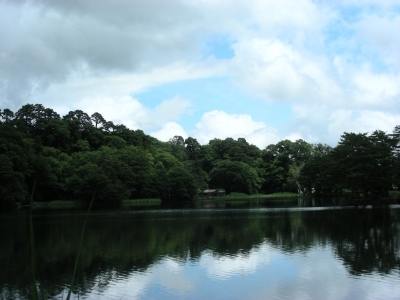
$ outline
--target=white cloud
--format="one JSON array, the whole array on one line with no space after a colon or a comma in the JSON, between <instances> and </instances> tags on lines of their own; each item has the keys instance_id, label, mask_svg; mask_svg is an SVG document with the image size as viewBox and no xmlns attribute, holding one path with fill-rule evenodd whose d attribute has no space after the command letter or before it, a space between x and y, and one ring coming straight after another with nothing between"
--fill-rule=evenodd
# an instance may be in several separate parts
<instances>
[{"instance_id":1,"label":"white cloud","mask_svg":"<svg viewBox=\"0 0 400 300\"><path fill-rule=\"evenodd\" d=\"M328 131L338 137L345 132L350 132L363 133L367 132L371 133L376 130L381 130L390 133L392 132L395 126L399 124L400 117L400 113L387 113L376 111L359 111L343 110L339 110L331 113L329 118L327 119L328 127Z\"/></svg>"},{"instance_id":2,"label":"white cloud","mask_svg":"<svg viewBox=\"0 0 400 300\"><path fill-rule=\"evenodd\" d=\"M153 109L145 106L138 100L129 96L124 96L119 98L105 97L89 98L85 98L80 101L79 104L80 109L89 114L93 114L95 112L99 112L108 121L112 121L116 124L122 124L132 129L144 129L149 130L163 126L162 133L173 129L170 122L178 120L181 115L185 113L187 108L190 104L190 101L177 97L162 101L158 106ZM62 114L67 114L66 107L62 107ZM179 132L182 134L183 130L180 126Z\"/></svg>"},{"instance_id":3,"label":"white cloud","mask_svg":"<svg viewBox=\"0 0 400 300\"><path fill-rule=\"evenodd\" d=\"M353 26L360 41L361 46L366 53L379 55L379 59L383 60L386 64L391 65L398 71L400 66L400 30L393 30L396 28L400 28L400 15L394 15L390 11L384 14L386 15L367 14L358 22Z\"/></svg>"},{"instance_id":4,"label":"white cloud","mask_svg":"<svg viewBox=\"0 0 400 300\"><path fill-rule=\"evenodd\" d=\"M329 118L326 119L327 126L328 130L331 134L340 134L348 130L347 129L342 127L346 127L349 125L349 121L352 120L353 112L349 110L343 110L338 110L331 112Z\"/></svg>"},{"instance_id":5,"label":"white cloud","mask_svg":"<svg viewBox=\"0 0 400 300\"><path fill-rule=\"evenodd\" d=\"M267 146L271 144L276 144L280 140L277 134L277 130L268 127L264 127L259 129L254 130L251 134L244 136L248 143L249 143L257 146L258 148L263 149Z\"/></svg>"},{"instance_id":6,"label":"white cloud","mask_svg":"<svg viewBox=\"0 0 400 300\"><path fill-rule=\"evenodd\" d=\"M286 135L286 138L294 137L298 134L306 141L312 143L326 143L335 147L341 135L345 132L366 133L371 133L376 130L380 130L391 133L396 125L399 125L400 115L400 111L395 111L385 112L373 110L349 109L333 109L329 106L315 105L310 106L306 105L297 105L294 109L294 113L295 119L282 130L281 134Z\"/></svg>"},{"instance_id":7,"label":"white cloud","mask_svg":"<svg viewBox=\"0 0 400 300\"><path fill-rule=\"evenodd\" d=\"M96 112L100 113L107 121L112 121L116 124L123 124L128 127L133 129L137 129L140 121L146 118L147 114L146 109L137 99L132 98L128 96L122 97L117 99L109 97L87 98L82 99L79 104L79 108L90 115Z\"/></svg>"},{"instance_id":8,"label":"white cloud","mask_svg":"<svg viewBox=\"0 0 400 300\"><path fill-rule=\"evenodd\" d=\"M280 41L274 40L264 40L258 39L244 40L239 42L234 45L237 76L241 86L258 96L267 100L286 100L291 98L303 87L302 79L293 66L300 60L299 54L294 51L288 46L283 45Z\"/></svg>"},{"instance_id":9,"label":"white cloud","mask_svg":"<svg viewBox=\"0 0 400 300\"><path fill-rule=\"evenodd\" d=\"M351 127L358 129L359 132L367 132L371 133L376 130L381 130L390 133L392 132L395 126L400 124L400 108L397 113L395 112L391 113L387 113L376 111L364 111L360 113L355 120L355 124Z\"/></svg>"},{"instance_id":10,"label":"white cloud","mask_svg":"<svg viewBox=\"0 0 400 300\"><path fill-rule=\"evenodd\" d=\"M168 65L173 65L177 62L201 59L201 51L199 35L202 29L204 15L199 13L189 4L178 1L137 1L133 3L124 1L99 1L95 3L78 1L58 2L41 0L28 2L12 1L2 1L0 12L0 28L8 28L0 37L0 76L6 80L0 82L2 101L21 103L27 97L40 90L44 90L56 83L62 84L75 72L81 73L84 65L91 78L106 74L110 80L127 72L131 75L136 72L141 73Z\"/></svg>"},{"instance_id":11,"label":"white cloud","mask_svg":"<svg viewBox=\"0 0 400 300\"><path fill-rule=\"evenodd\" d=\"M308 40L304 40L300 43L295 37L287 38L284 33L271 37L268 33L242 38L234 45L235 53L233 74L241 87L252 94L269 102L285 102L293 105L295 120L285 125L280 135L289 138L302 137L311 142L335 142L344 131L358 131L363 128L372 131L371 127L377 125L379 129L391 131L400 111L398 104L400 100L398 61L400 61L400 37L398 33L390 34L397 26L399 17L385 6L383 15L370 15L366 12L357 17L360 19L347 27L354 31L345 38L338 33L329 37L321 35L330 21L343 22L337 6L328 5L319 9L303 26L315 26L315 30L306 31ZM342 52L330 57L331 43L341 47ZM370 117L371 110L384 114L390 122L384 126L380 121L380 114L375 113ZM376 62L369 60L371 56L382 57L385 66L376 66ZM326 19L319 24L315 21L324 14ZM364 115L370 115L369 123L362 122ZM308 42L314 39L310 49L304 49ZM271 32L275 31L274 23L270 23ZM280 17L280 13L268 21ZM368 50L369 55L362 55ZM302 23L300 17L296 22ZM300 10L300 14L307 10ZM322 43L325 39L326 46Z\"/></svg>"},{"instance_id":12,"label":"white cloud","mask_svg":"<svg viewBox=\"0 0 400 300\"><path fill-rule=\"evenodd\" d=\"M284 44L281 40L272 39L272 40L256 38L257 39L246 39L235 44L236 55L234 60L235 72L235 77L243 88L256 96L269 102L274 101L283 102L321 102L338 104L343 97L343 91L327 69L326 62L317 55L314 57L309 57L295 49L291 44Z\"/></svg>"},{"instance_id":13,"label":"white cloud","mask_svg":"<svg viewBox=\"0 0 400 300\"><path fill-rule=\"evenodd\" d=\"M323 14L316 4L311 1L305 0L290 0L284 1L266 0L261 0L255 1L252 7L252 12L257 24L259 24L263 30L263 33L268 34L270 31L275 36L277 32L281 35L287 33L293 40L296 35L300 35L307 31L318 31L319 27L318 25L323 25L327 20L323 18Z\"/></svg>"},{"instance_id":14,"label":"white cloud","mask_svg":"<svg viewBox=\"0 0 400 300\"><path fill-rule=\"evenodd\" d=\"M150 121L156 124L160 125L165 123L171 120L179 120L180 116L185 112L190 105L190 101L182 98L178 96L164 101L159 104L151 113L149 117Z\"/></svg>"},{"instance_id":15,"label":"white cloud","mask_svg":"<svg viewBox=\"0 0 400 300\"><path fill-rule=\"evenodd\" d=\"M68 103L70 107L79 107L81 99L110 97L113 98L121 98L127 95L140 93L154 86L177 81L198 79L210 77L213 74L217 74L223 72L223 66L216 68L211 62L207 63L200 67L196 67L193 65L176 62L159 68L150 69L145 72L130 73L126 72L116 74L112 73L91 74L91 72L84 67L82 72L73 71L65 83L55 83L50 86L43 92L32 95L30 103L41 103L47 106L55 107L56 105ZM15 103L16 108L18 103Z\"/></svg>"},{"instance_id":16,"label":"white cloud","mask_svg":"<svg viewBox=\"0 0 400 300\"><path fill-rule=\"evenodd\" d=\"M396 75L392 74L378 73L374 73L367 69L365 69L356 73L353 78L354 82L354 98L356 105L366 107L371 107L383 109L394 109L399 106L400 98L400 73Z\"/></svg>"},{"instance_id":17,"label":"white cloud","mask_svg":"<svg viewBox=\"0 0 400 300\"><path fill-rule=\"evenodd\" d=\"M175 122L169 122L167 123L162 125L162 127L159 131L153 132L150 133L150 135L156 138L161 141L165 141L164 142L168 141L175 136L182 136L185 140L188 136L188 135L184 129L178 124Z\"/></svg>"},{"instance_id":18,"label":"white cloud","mask_svg":"<svg viewBox=\"0 0 400 300\"><path fill-rule=\"evenodd\" d=\"M213 138L242 137L262 148L278 140L278 135L293 138L300 136L310 142L339 139L341 129L352 131L377 125L380 129L392 126L399 114L398 105L400 98L400 33L394 29L400 27L399 0L338 1L328 2L305 0L276 1L272 0L236 1L221 0L123 1L51 1L47 0L19 1L0 1L0 101L2 108L16 109L25 103L40 103L62 113L77 109L100 112L108 119L131 127L153 132L164 139L173 132L184 134L192 131L203 144ZM242 103L237 103L238 108L258 105L254 98L260 98L270 103L283 102L293 107L295 118L283 125L279 133L269 127L267 119L252 120L252 116L241 114L226 117L209 114L216 108L224 110L210 101L197 114L204 114L195 130L177 123L189 106L189 100L178 99L166 101L161 95L157 108L152 108L134 98L138 94L166 83L200 79L214 80L221 77L230 78L233 85L238 86L247 94ZM232 44L235 56L231 59L219 60L204 51L208 46L207 41L221 35ZM384 126L382 114L390 122ZM348 7L355 7L354 14L349 12Z\"/></svg>"},{"instance_id":19,"label":"white cloud","mask_svg":"<svg viewBox=\"0 0 400 300\"><path fill-rule=\"evenodd\" d=\"M292 133L291 133L287 136L284 137L283 140L289 140L293 142L297 141L298 140L303 139L302 135L300 133L294 132Z\"/></svg>"},{"instance_id":20,"label":"white cloud","mask_svg":"<svg viewBox=\"0 0 400 300\"><path fill-rule=\"evenodd\" d=\"M245 139L261 148L263 148L269 144L275 143L279 140L274 129L268 127L262 122L257 122L252 120L251 116L244 114L236 114L230 115L223 111L214 110L204 114L200 120L196 125L196 130L194 135L198 140L199 142L204 144L209 142L209 140L216 138L224 139L228 137L231 137L235 139L240 138L245 138Z\"/></svg>"}]
</instances>

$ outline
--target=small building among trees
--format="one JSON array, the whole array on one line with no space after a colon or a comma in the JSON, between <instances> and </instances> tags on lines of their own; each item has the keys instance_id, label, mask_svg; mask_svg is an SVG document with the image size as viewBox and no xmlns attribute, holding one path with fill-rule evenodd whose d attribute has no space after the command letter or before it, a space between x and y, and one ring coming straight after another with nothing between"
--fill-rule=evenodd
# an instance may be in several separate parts
<instances>
[{"instance_id":1,"label":"small building among trees","mask_svg":"<svg viewBox=\"0 0 400 300\"><path fill-rule=\"evenodd\" d=\"M224 196L225 194L225 190L223 189L207 189L205 190L204 190L202 194L203 194L203 196L207 197L220 196Z\"/></svg>"}]
</instances>

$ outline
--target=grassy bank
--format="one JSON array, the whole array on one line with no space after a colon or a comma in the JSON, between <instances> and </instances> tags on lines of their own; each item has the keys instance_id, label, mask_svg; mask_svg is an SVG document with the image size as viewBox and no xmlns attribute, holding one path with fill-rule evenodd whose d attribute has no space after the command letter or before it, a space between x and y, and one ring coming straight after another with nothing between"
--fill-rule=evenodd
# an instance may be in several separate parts
<instances>
[{"instance_id":1,"label":"grassy bank","mask_svg":"<svg viewBox=\"0 0 400 300\"><path fill-rule=\"evenodd\" d=\"M83 203L80 201L69 201L53 200L55 201L43 202L32 202L32 208L36 209L37 208L49 208L56 209L75 208L79 208L83 207Z\"/></svg>"},{"instance_id":2,"label":"grassy bank","mask_svg":"<svg viewBox=\"0 0 400 300\"><path fill-rule=\"evenodd\" d=\"M33 202L32 204L32 208L37 209L45 208L56 209L77 208L81 208L85 207L84 202L80 201L66 201L54 200L56 201L42 202ZM134 199L124 200L121 202L121 206L123 207L142 206L153 206L160 205L162 200L154 198L150 198L152 199Z\"/></svg>"},{"instance_id":3,"label":"grassy bank","mask_svg":"<svg viewBox=\"0 0 400 300\"><path fill-rule=\"evenodd\" d=\"M298 194L294 193L285 193L263 194L255 194L249 195L242 193L232 193L229 195L224 196L204 197L200 196L194 199L197 201L206 200L216 200L214 201L227 200L236 202L245 201L259 199L281 200L287 198L295 198L299 196ZM78 201L68 201L54 200L56 201L42 202L32 202L32 208L37 209L45 208L50 209L70 209L74 208L76 209L85 207L84 202ZM139 207L158 206L162 204L162 200L157 198L148 198L146 199L129 199L121 201L121 207Z\"/></svg>"},{"instance_id":4,"label":"grassy bank","mask_svg":"<svg viewBox=\"0 0 400 300\"><path fill-rule=\"evenodd\" d=\"M390 197L393 198L400 198L400 191L398 190L392 190L388 192Z\"/></svg>"},{"instance_id":5,"label":"grassy bank","mask_svg":"<svg viewBox=\"0 0 400 300\"><path fill-rule=\"evenodd\" d=\"M200 201L203 200L219 200L240 201L247 200L260 199L275 199L294 198L299 197L299 194L295 193L284 193L262 194L254 194L250 195L242 193L232 193L229 195L221 196L205 197L201 196L195 199Z\"/></svg>"},{"instance_id":6,"label":"grassy bank","mask_svg":"<svg viewBox=\"0 0 400 300\"><path fill-rule=\"evenodd\" d=\"M124 200L122 201L122 205L123 207L142 206L156 206L160 205L162 201L161 199L153 198L150 198L146 199L134 199Z\"/></svg>"}]
</instances>

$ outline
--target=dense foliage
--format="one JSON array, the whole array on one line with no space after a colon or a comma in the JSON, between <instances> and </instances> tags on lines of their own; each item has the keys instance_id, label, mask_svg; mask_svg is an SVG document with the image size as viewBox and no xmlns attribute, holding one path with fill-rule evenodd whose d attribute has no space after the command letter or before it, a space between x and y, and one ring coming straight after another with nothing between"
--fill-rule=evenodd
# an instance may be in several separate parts
<instances>
[{"instance_id":1,"label":"dense foliage","mask_svg":"<svg viewBox=\"0 0 400 300\"><path fill-rule=\"evenodd\" d=\"M244 139L215 139L202 146L193 138L172 137L169 142L162 142L145 134L140 130L132 130L121 124L117 125L105 120L98 112L90 115L80 110L71 111L62 117L54 111L39 104L26 104L15 113L8 109L0 110L0 202L2 206L18 203L26 203L35 183L34 201L89 199L97 189L97 201L111 204L124 199L141 198L160 198L164 200L189 200L206 188L224 188L226 192L265 193L292 191L302 193L339 194L346 190L356 193L384 193L400 184L400 125L396 127L391 135L377 130L371 134L344 133L335 149L323 144L310 144L302 140L293 141L285 140L261 150Z\"/></svg>"}]
</instances>

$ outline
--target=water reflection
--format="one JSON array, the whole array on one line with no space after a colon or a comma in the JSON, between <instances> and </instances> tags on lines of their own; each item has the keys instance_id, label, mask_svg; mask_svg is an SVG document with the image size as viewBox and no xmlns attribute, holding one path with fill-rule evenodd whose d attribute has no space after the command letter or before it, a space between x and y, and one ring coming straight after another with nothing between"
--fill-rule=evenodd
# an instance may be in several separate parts
<instances>
[{"instance_id":1,"label":"water reflection","mask_svg":"<svg viewBox=\"0 0 400 300\"><path fill-rule=\"evenodd\" d=\"M326 298L324 290L331 290L332 299L347 298L362 299L366 288L369 296L400 296L400 234L400 208L356 209L327 208L323 209L278 209L261 207L253 209L198 209L115 212L95 212L89 217L80 263L78 284L74 289L74 294L90 298L103 297L119 299L146 298L168 299L185 298L195 299L214 298L216 294L221 299L247 298L264 299L267 292L275 298ZM77 243L83 220L83 214L39 213L33 217L36 243L37 278L48 297L61 298L71 278ZM0 236L2 243L0 254L0 285L3 299L30 298L29 283L30 278L27 217L22 211L15 215L0 217Z\"/></svg>"},{"instance_id":2,"label":"water reflection","mask_svg":"<svg viewBox=\"0 0 400 300\"><path fill-rule=\"evenodd\" d=\"M209 200L204 200L196 202L192 207L209 208L275 208L309 207L324 207L339 206L342 200L339 198L324 197L320 198L315 197L313 198L298 197L286 198L281 198L273 199L260 197L258 198L238 200L237 199L233 200L219 200L216 198Z\"/></svg>"}]
</instances>

